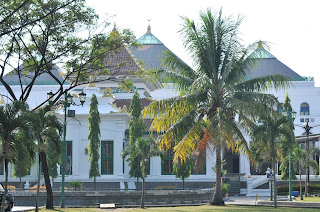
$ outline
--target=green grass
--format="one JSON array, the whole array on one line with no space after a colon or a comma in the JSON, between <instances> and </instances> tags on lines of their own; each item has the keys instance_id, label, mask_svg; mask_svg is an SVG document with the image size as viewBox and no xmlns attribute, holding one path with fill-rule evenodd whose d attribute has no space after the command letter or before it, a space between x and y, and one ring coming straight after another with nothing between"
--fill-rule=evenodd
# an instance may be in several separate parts
<instances>
[{"instance_id":1,"label":"green grass","mask_svg":"<svg viewBox=\"0 0 320 212\"><path fill-rule=\"evenodd\" d=\"M83 212L85 211L90 212L105 211L112 212L110 211L123 212L128 212L126 211L133 212L145 212L149 211L156 212L168 211L173 212L207 212L211 211L220 212L224 211L241 212L246 212L251 211L249 212L266 211L270 211L293 212L299 212L303 209L299 208L290 208L280 207L276 209L275 209L271 207L251 206L239 206L235 205L219 206L203 205L205 206L195 206L173 207L155 207L142 209L138 208L118 208L114 210L107 209L105 210L100 209L96 208L70 208L62 209L58 208L54 210L50 210L42 209L39 211L46 212L78 212L76 211ZM302 210L305 212L313 212L319 211L319 209L315 209L305 208Z\"/></svg>"},{"instance_id":2,"label":"green grass","mask_svg":"<svg viewBox=\"0 0 320 212\"><path fill-rule=\"evenodd\" d=\"M303 200L300 200L300 197L296 197L295 199L296 201L307 202L319 202L320 204L320 197L303 197Z\"/></svg>"}]
</instances>

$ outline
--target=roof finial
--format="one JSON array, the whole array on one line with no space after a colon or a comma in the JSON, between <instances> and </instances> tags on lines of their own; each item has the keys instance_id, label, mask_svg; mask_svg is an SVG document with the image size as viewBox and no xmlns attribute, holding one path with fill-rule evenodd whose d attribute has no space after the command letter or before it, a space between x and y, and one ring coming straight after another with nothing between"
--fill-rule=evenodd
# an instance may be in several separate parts
<instances>
[{"instance_id":1,"label":"roof finial","mask_svg":"<svg viewBox=\"0 0 320 212\"><path fill-rule=\"evenodd\" d=\"M149 23L147 29L147 33L151 33L151 28L150 23L151 19L147 19Z\"/></svg>"},{"instance_id":2,"label":"roof finial","mask_svg":"<svg viewBox=\"0 0 320 212\"><path fill-rule=\"evenodd\" d=\"M264 49L263 44L263 43L260 39L258 42L258 48L263 49Z\"/></svg>"},{"instance_id":3,"label":"roof finial","mask_svg":"<svg viewBox=\"0 0 320 212\"><path fill-rule=\"evenodd\" d=\"M116 22L114 22L114 29L112 30L116 30Z\"/></svg>"}]
</instances>

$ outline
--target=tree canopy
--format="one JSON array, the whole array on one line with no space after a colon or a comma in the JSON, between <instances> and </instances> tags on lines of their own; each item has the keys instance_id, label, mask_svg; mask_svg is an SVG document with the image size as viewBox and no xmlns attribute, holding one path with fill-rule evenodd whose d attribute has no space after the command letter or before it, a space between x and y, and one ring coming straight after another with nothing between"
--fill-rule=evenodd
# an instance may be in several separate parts
<instances>
[{"instance_id":1,"label":"tree canopy","mask_svg":"<svg viewBox=\"0 0 320 212\"><path fill-rule=\"evenodd\" d=\"M52 82L60 86L54 93L54 96L50 99L53 104L59 100L62 94L80 84L97 81L113 80L126 82L124 78L114 79L115 72L110 71L124 64L120 63L107 66L104 61L106 54L112 54L119 51L125 45L135 44L135 39L130 30L126 29L123 30L115 29L110 32L106 32L109 25L108 20L99 21L98 16L93 9L85 5L85 0L19 0L15 1L1 1L2 10L0 13L0 21L1 25L0 30L0 82L5 87L8 92L8 98L15 100L26 101L40 76L47 76ZM10 85L10 77L14 77L20 86L20 92L14 92ZM63 78L59 77L55 72L58 68L63 68ZM64 87L67 83L71 86ZM39 102L39 107L43 104ZM8 71L9 75L5 76Z\"/></svg>"}]
</instances>

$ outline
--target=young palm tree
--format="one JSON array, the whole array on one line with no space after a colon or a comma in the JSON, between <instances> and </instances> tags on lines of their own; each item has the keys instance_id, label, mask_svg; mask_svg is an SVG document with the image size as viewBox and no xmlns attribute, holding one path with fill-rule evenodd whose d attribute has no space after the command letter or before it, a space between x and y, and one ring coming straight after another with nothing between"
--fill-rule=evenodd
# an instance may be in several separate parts
<instances>
[{"instance_id":1,"label":"young palm tree","mask_svg":"<svg viewBox=\"0 0 320 212\"><path fill-rule=\"evenodd\" d=\"M315 153L319 154L320 153L320 149L319 148L315 148L313 147L308 150L298 147L296 148L295 148L293 153L295 160L296 158L295 163L297 163L299 172L300 190L300 196L301 200L303 200L302 189L301 172L302 170L300 169L304 168L306 169L309 167L315 168L314 169L317 174L319 171L319 166L316 160L310 159ZM307 179L305 182L305 195L307 198Z\"/></svg>"},{"instance_id":2,"label":"young palm tree","mask_svg":"<svg viewBox=\"0 0 320 212\"><path fill-rule=\"evenodd\" d=\"M15 146L19 141L18 135L18 131L25 129L29 126L28 120L24 118L24 113L28 107L25 103L19 101L15 101L10 104L6 104L5 106L0 106L0 139L1 143L0 164L4 159L5 173L5 191L3 195L2 200L1 211L4 211L4 207L6 198L8 181L8 166L9 162L12 162L15 158ZM26 132L30 132L30 130L26 130Z\"/></svg>"},{"instance_id":3,"label":"young palm tree","mask_svg":"<svg viewBox=\"0 0 320 212\"><path fill-rule=\"evenodd\" d=\"M281 147L282 143L295 143L295 138L292 130L288 124L286 117L276 113L272 116L264 115L260 116L261 124L254 127L252 133L254 138L253 142L257 142L258 150L267 153L265 154L270 154L272 162L272 168L275 172L275 165L279 157L283 158ZM276 175L274 178L274 207L277 208L277 198Z\"/></svg>"},{"instance_id":4,"label":"young palm tree","mask_svg":"<svg viewBox=\"0 0 320 212\"><path fill-rule=\"evenodd\" d=\"M54 113L50 111L50 107L49 105L40 108L32 113L30 111L30 119L33 119L33 127L36 141L38 141L39 159L40 160L44 176L47 194L46 209L53 209L53 195L47 162L46 149L46 144L45 142L49 137L51 142L55 142L57 146L62 144L61 143L58 135L57 137L57 132L62 132L62 123L59 121ZM38 183L38 189L40 186Z\"/></svg>"},{"instance_id":5,"label":"young palm tree","mask_svg":"<svg viewBox=\"0 0 320 212\"><path fill-rule=\"evenodd\" d=\"M130 155L132 157L128 158L129 162L134 163L139 160L142 174L142 188L141 203L140 207L144 209L145 199L145 179L147 176L147 172L146 170L148 166L150 158L153 157L161 155L162 153L158 147L158 145L156 141L152 138L150 138L146 140L142 137L141 137L136 140L136 142L132 143L123 150L122 157L124 159L128 156Z\"/></svg>"},{"instance_id":6,"label":"young palm tree","mask_svg":"<svg viewBox=\"0 0 320 212\"><path fill-rule=\"evenodd\" d=\"M193 21L184 16L181 32L184 44L193 59L195 70L189 67L172 53L167 52L162 60L166 69L152 70L151 75L172 82L180 92L179 96L154 102L144 109L144 115L155 119L151 127L159 133L164 133L159 147L170 147L172 141L176 141L174 162L184 161L193 154L200 154L207 148L214 147L216 154L216 189L211 204L224 205L221 190L221 152L225 147L237 152L240 151L250 157L249 149L243 133L250 129L252 123L250 118L259 113L265 112L271 107L278 103L274 95L264 94L259 92L267 89L269 84L277 88L286 85L287 78L282 76L268 76L246 80L247 71L254 63L254 58L247 57L252 47L245 48L238 42L238 28L241 22L241 17L234 21L232 17L222 17L222 12L214 14L209 10L200 13L201 24L197 25Z\"/></svg>"}]
</instances>

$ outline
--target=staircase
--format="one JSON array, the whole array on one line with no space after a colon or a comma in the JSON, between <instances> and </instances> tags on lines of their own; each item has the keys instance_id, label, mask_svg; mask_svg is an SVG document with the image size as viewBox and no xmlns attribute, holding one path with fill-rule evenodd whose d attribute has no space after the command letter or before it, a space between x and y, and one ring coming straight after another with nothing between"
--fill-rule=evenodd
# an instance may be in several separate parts
<instances>
[{"instance_id":1,"label":"staircase","mask_svg":"<svg viewBox=\"0 0 320 212\"><path fill-rule=\"evenodd\" d=\"M240 181L230 181L228 182L229 186L229 195L239 195L240 193Z\"/></svg>"},{"instance_id":2,"label":"staircase","mask_svg":"<svg viewBox=\"0 0 320 212\"><path fill-rule=\"evenodd\" d=\"M267 181L268 183L268 180L266 176L264 175L260 177L254 180L253 180L252 184L252 188L255 188L266 183Z\"/></svg>"}]
</instances>

